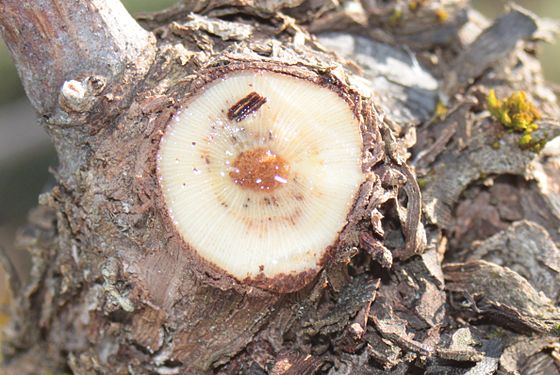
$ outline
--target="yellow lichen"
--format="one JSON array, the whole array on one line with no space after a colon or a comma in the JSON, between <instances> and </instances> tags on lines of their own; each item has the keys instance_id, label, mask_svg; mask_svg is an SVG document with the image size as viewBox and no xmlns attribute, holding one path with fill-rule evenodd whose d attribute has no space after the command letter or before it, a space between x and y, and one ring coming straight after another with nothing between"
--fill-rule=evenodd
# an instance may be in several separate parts
<instances>
[{"instance_id":1,"label":"yellow lichen","mask_svg":"<svg viewBox=\"0 0 560 375\"><path fill-rule=\"evenodd\" d=\"M445 23L449 18L449 13L443 8L439 8L435 10L435 15L439 23Z\"/></svg>"},{"instance_id":2,"label":"yellow lichen","mask_svg":"<svg viewBox=\"0 0 560 375\"><path fill-rule=\"evenodd\" d=\"M522 135L519 141L519 145L522 146L528 146L531 144L532 140L532 136L530 133L526 133Z\"/></svg>"},{"instance_id":3,"label":"yellow lichen","mask_svg":"<svg viewBox=\"0 0 560 375\"><path fill-rule=\"evenodd\" d=\"M447 115L448 111L448 110L447 106L440 101L438 101L438 102L436 105L435 112L435 116L440 119L442 119Z\"/></svg>"},{"instance_id":4,"label":"yellow lichen","mask_svg":"<svg viewBox=\"0 0 560 375\"><path fill-rule=\"evenodd\" d=\"M543 142L533 140L532 133L539 128L535 121L541 119L541 115L537 109L532 103L528 101L526 94L522 91L516 91L508 97L502 100L498 99L494 90L492 88L487 97L487 107L491 114L507 128L513 132L522 133L519 143L520 146L525 148L530 147L537 151L536 146Z\"/></svg>"}]
</instances>

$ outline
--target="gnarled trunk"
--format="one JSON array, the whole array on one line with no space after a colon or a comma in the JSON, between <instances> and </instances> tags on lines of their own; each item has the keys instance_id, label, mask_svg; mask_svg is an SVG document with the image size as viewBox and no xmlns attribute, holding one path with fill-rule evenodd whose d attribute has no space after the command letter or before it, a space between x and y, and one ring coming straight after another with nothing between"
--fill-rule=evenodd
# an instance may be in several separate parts
<instances>
[{"instance_id":1,"label":"gnarled trunk","mask_svg":"<svg viewBox=\"0 0 560 375\"><path fill-rule=\"evenodd\" d=\"M58 152L57 186L42 196L17 244L31 253L33 262L28 283L15 290L17 299L4 346L6 372L16 374L66 370L79 374L157 373L162 374L313 374L408 373L412 368L430 373L493 373L538 368L544 372L558 370L558 345L560 272L557 150L543 145L558 134L558 106L552 90L546 86L533 52L535 42L552 34L552 24L516 7L491 24L461 0L421 1L250 1L232 0L184 1L168 11L140 18L141 29L116 1L73 1L37 0L27 5L7 0L0 3L0 26L29 95ZM363 175L343 229L315 269L271 279L262 268L258 278L243 280L202 258L179 232L158 178L158 149L170 123L206 88L241 71L295 77L337 94L353 110L363 143L360 165ZM230 108L233 123L257 112L267 99L249 92L247 97Z\"/></svg>"}]
</instances>

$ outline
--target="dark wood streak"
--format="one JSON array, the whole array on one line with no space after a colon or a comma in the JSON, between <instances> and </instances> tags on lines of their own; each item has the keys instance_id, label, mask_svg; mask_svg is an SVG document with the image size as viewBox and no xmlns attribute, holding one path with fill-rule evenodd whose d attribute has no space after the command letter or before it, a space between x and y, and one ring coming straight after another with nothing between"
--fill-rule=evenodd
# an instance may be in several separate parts
<instances>
[{"instance_id":1,"label":"dark wood streak","mask_svg":"<svg viewBox=\"0 0 560 375\"><path fill-rule=\"evenodd\" d=\"M262 96L255 92L250 92L247 96L240 100L235 104L228 110L228 119L233 121L239 122L243 120L252 113L256 112L259 108L267 102L267 98Z\"/></svg>"}]
</instances>

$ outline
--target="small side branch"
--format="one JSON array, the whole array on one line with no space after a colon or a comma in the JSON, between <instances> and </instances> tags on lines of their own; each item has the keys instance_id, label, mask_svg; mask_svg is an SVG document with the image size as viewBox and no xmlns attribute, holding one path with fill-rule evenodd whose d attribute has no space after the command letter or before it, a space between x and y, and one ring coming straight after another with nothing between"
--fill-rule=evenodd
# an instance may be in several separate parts
<instances>
[{"instance_id":1,"label":"small side branch","mask_svg":"<svg viewBox=\"0 0 560 375\"><path fill-rule=\"evenodd\" d=\"M40 114L49 115L55 111L58 105L58 93L65 81L86 79L90 77L102 77L109 85L118 77L130 76L146 68L148 56L152 55L154 37L138 25L118 0L0 0L0 33L11 52L29 99Z\"/></svg>"}]
</instances>

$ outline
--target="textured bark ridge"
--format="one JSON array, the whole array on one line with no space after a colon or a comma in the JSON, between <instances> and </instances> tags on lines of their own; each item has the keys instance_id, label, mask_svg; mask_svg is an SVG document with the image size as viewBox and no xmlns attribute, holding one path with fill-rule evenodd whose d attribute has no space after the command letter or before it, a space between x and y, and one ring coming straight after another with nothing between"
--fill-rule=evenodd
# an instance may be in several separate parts
<instances>
[{"instance_id":1,"label":"textured bark ridge","mask_svg":"<svg viewBox=\"0 0 560 375\"><path fill-rule=\"evenodd\" d=\"M187 0L164 12L139 19L146 31L143 47L127 45L122 70L106 71L102 86L95 78L98 61L78 63L74 71L63 67L75 60L46 58L63 73L56 79L27 84L61 159L55 188L40 196L40 204L19 236L18 245L32 255L33 267L18 291L12 322L4 341L5 371L9 374L35 374L48 371L88 374L372 374L390 373L471 374L514 373L537 368L539 373L558 372L558 349L560 263L559 162L556 140L540 151L540 145L558 135L558 107L554 93L544 82L534 52L537 40L550 36L552 25L517 7L492 24L461 0L423 1L303 1ZM199 263L184 247L166 216L156 172L156 153L167 123L197 89L229 71L257 68L289 74L293 72L353 94L355 111L362 123L365 181L329 261L299 292L280 294L245 285ZM542 115L530 142L520 142L522 134L509 130L487 110L486 99L491 88L501 100L522 89ZM2 31L24 78L36 71L26 49L14 35L4 16L0 15ZM17 7L7 0L0 10ZM54 84L61 94L51 92Z\"/></svg>"}]
</instances>

